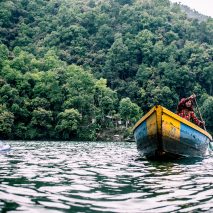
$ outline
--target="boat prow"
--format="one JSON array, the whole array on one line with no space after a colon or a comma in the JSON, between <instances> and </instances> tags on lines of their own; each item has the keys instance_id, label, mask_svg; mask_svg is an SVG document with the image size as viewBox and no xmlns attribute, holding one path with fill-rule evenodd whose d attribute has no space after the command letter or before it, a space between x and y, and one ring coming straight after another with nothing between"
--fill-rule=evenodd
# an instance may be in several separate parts
<instances>
[{"instance_id":1,"label":"boat prow","mask_svg":"<svg viewBox=\"0 0 213 213\"><path fill-rule=\"evenodd\" d=\"M154 107L137 122L133 129L135 140L137 144L137 148L140 153L145 156L149 158L168 158L191 157L201 157L205 156L209 146L210 141L212 141L212 136L206 131L196 125L192 123L163 107L159 105Z\"/></svg>"}]
</instances>

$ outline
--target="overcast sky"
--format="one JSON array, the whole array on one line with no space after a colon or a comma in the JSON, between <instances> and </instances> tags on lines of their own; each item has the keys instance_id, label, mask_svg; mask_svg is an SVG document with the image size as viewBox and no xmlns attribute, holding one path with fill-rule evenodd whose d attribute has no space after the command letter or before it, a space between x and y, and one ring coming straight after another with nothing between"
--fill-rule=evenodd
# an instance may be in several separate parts
<instances>
[{"instance_id":1,"label":"overcast sky","mask_svg":"<svg viewBox=\"0 0 213 213\"><path fill-rule=\"evenodd\" d=\"M194 9L200 13L205 15L213 17L213 0L169 0L172 2L180 2L180 3L188 6L192 9Z\"/></svg>"}]
</instances>

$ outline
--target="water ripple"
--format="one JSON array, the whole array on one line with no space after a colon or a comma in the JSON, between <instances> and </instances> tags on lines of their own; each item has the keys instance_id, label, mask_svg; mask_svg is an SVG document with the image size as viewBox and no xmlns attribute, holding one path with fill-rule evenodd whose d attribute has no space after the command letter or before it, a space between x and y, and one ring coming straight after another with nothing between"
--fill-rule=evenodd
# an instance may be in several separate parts
<instances>
[{"instance_id":1,"label":"water ripple","mask_svg":"<svg viewBox=\"0 0 213 213\"><path fill-rule=\"evenodd\" d=\"M211 155L203 159L184 159L171 162L157 162L140 159L134 143L78 142L47 142L7 141L13 147L10 152L0 155L1 164L0 165L0 211L4 212L8 211L15 212L17 211L28 212L139 212L213 212L213 160Z\"/></svg>"}]
</instances>

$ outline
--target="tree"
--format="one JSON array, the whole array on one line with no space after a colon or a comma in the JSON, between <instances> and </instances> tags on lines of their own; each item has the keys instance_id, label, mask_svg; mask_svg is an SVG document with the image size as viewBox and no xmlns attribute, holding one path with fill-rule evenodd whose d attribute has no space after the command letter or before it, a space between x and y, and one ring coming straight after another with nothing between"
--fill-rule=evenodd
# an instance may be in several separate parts
<instances>
[{"instance_id":1,"label":"tree","mask_svg":"<svg viewBox=\"0 0 213 213\"><path fill-rule=\"evenodd\" d=\"M89 118L93 113L94 92L94 90L95 80L91 73L77 66L73 65L70 66L69 65L65 71L66 79L67 77L66 82L63 86L63 87L66 91L66 97L64 102L62 106L64 110L65 109L74 108L78 110L82 115L82 116L87 115Z\"/></svg>"},{"instance_id":2,"label":"tree","mask_svg":"<svg viewBox=\"0 0 213 213\"><path fill-rule=\"evenodd\" d=\"M60 138L63 139L68 139L72 138L76 136L76 132L79 127L80 123L80 122L82 118L81 114L79 113L77 109L72 108L70 109L65 109L65 111L58 114L58 122L55 128L55 129L58 133Z\"/></svg>"},{"instance_id":3,"label":"tree","mask_svg":"<svg viewBox=\"0 0 213 213\"><path fill-rule=\"evenodd\" d=\"M28 136L31 139L40 139L51 138L52 134L51 135L52 125L53 119L52 112L44 109L42 108L38 108L32 111L32 117L29 125Z\"/></svg>"},{"instance_id":4,"label":"tree","mask_svg":"<svg viewBox=\"0 0 213 213\"><path fill-rule=\"evenodd\" d=\"M108 53L106 57L107 57L104 68L104 72L107 78L109 79L109 83L112 87L113 88L115 87L114 82L113 84L115 78L126 79L129 75L129 70L130 66L129 61L129 53L128 48L123 42L122 36L119 33L118 35L117 33L116 38Z\"/></svg>"},{"instance_id":5,"label":"tree","mask_svg":"<svg viewBox=\"0 0 213 213\"><path fill-rule=\"evenodd\" d=\"M213 96L207 96L207 97L203 103L203 104L200 110L202 112L203 118L206 124L207 128L209 128L212 132L213 130L213 122L212 124L213 118Z\"/></svg>"},{"instance_id":6,"label":"tree","mask_svg":"<svg viewBox=\"0 0 213 213\"><path fill-rule=\"evenodd\" d=\"M125 122L126 124L126 128L128 128L129 124L133 124L132 123L137 121L140 117L141 115L142 117L142 112L140 108L137 104L130 102L132 101L128 98L122 98L119 104L119 112L121 117Z\"/></svg>"},{"instance_id":7,"label":"tree","mask_svg":"<svg viewBox=\"0 0 213 213\"><path fill-rule=\"evenodd\" d=\"M140 56L137 56L141 58L143 63L148 64L150 64L152 60L152 55L153 47L154 37L155 37L153 33L150 31L146 29L141 31L140 31L136 37L137 48L138 48Z\"/></svg>"},{"instance_id":8,"label":"tree","mask_svg":"<svg viewBox=\"0 0 213 213\"><path fill-rule=\"evenodd\" d=\"M4 139L10 138L10 133L11 133L14 121L14 116L12 112L8 111L6 106L1 104L0 105L0 133L2 138L6 138Z\"/></svg>"},{"instance_id":9,"label":"tree","mask_svg":"<svg viewBox=\"0 0 213 213\"><path fill-rule=\"evenodd\" d=\"M197 76L197 77L203 86L205 88L209 95L213 95L213 74L212 76L213 65L211 62L208 67L208 63L206 63L205 67L201 70L200 71Z\"/></svg>"},{"instance_id":10,"label":"tree","mask_svg":"<svg viewBox=\"0 0 213 213\"><path fill-rule=\"evenodd\" d=\"M7 47L5 46L7 45L1 44L0 45L0 69L2 69L4 61L8 59L9 51Z\"/></svg>"}]
</instances>

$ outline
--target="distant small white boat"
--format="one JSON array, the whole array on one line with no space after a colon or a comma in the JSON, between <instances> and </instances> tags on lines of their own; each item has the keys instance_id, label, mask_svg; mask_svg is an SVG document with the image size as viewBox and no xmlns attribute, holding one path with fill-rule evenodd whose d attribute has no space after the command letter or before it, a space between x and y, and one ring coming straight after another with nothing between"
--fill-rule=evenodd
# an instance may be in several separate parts
<instances>
[{"instance_id":1,"label":"distant small white boat","mask_svg":"<svg viewBox=\"0 0 213 213\"><path fill-rule=\"evenodd\" d=\"M11 149L10 145L6 144L4 144L1 140L0 143L0 152L3 151L9 151Z\"/></svg>"}]
</instances>

